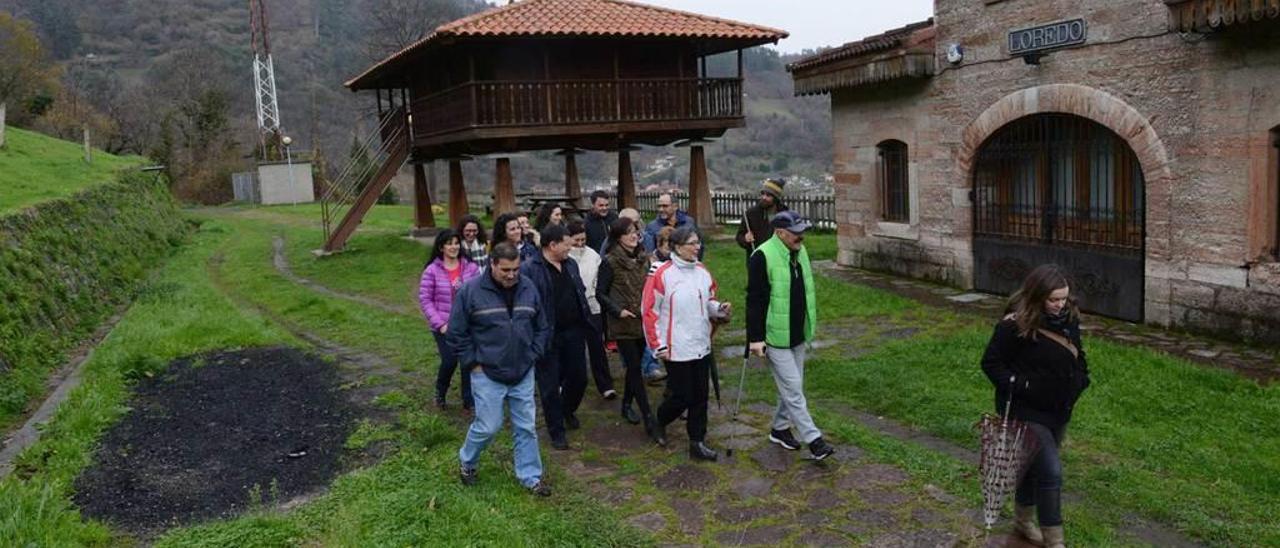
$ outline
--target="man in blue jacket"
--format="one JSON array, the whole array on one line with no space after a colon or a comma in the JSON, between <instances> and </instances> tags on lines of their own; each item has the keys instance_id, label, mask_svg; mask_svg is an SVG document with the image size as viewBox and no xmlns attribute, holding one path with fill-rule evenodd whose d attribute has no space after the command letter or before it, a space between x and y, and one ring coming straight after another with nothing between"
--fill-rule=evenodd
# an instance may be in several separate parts
<instances>
[{"instance_id":1,"label":"man in blue jacket","mask_svg":"<svg viewBox=\"0 0 1280 548\"><path fill-rule=\"evenodd\" d=\"M490 255L490 266L483 274L465 283L458 291L450 315L446 339L470 374L475 405L475 416L459 453L462 484L469 486L478 482L477 468L480 455L502 428L504 403L509 407L513 431L515 473L521 484L537 496L549 496L552 491L542 479L542 465L536 434L533 365L545 355L551 332L540 294L530 281L522 277L519 253L509 242L495 245Z\"/></svg>"},{"instance_id":2,"label":"man in blue jacket","mask_svg":"<svg viewBox=\"0 0 1280 548\"><path fill-rule=\"evenodd\" d=\"M586 340L588 336L600 336L590 321L591 316L583 282L576 261L569 257L572 241L564 225L547 225L540 234L541 252L521 264L521 273L538 291L550 326L555 334L547 336L546 345L547 351L536 367L536 377L551 445L556 450L569 450L566 429L577 429L580 425L575 413L582 401L587 384Z\"/></svg>"}]
</instances>

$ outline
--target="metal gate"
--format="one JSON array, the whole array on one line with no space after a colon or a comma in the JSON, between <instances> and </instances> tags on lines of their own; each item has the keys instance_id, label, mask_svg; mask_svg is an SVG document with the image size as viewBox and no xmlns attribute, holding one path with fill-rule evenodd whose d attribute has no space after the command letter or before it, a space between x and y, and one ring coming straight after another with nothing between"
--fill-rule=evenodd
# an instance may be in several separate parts
<instances>
[{"instance_id":1,"label":"metal gate","mask_svg":"<svg viewBox=\"0 0 1280 548\"><path fill-rule=\"evenodd\" d=\"M1135 155L1125 141L1099 123L1069 114L1040 114L1019 119L998 130L978 151L974 175L974 233L975 285L980 290L1008 294L1016 290L1027 273L1037 265L1052 262L1062 266L1071 273L1072 292L1085 310L1131 321L1143 320L1145 196L1142 169Z\"/></svg>"}]
</instances>

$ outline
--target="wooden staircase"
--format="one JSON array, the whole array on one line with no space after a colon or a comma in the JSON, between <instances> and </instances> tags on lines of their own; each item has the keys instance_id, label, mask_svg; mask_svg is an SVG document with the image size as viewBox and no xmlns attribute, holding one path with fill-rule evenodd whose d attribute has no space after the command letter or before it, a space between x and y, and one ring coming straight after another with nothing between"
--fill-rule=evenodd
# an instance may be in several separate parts
<instances>
[{"instance_id":1,"label":"wooden staircase","mask_svg":"<svg viewBox=\"0 0 1280 548\"><path fill-rule=\"evenodd\" d=\"M321 197L325 242L318 254L328 254L341 251L369 211L387 188L409 155L409 129L403 108L398 108L384 114L379 128L358 145L373 160L366 164L354 161L350 162L335 181L326 188ZM373 145L376 140L380 143L375 150ZM332 221L340 219L336 224Z\"/></svg>"}]
</instances>

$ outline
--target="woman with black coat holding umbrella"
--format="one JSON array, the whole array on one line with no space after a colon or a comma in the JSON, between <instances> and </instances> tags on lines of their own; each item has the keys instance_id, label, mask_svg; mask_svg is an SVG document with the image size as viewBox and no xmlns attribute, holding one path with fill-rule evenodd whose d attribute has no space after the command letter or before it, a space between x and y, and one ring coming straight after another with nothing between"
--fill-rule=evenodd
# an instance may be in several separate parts
<instances>
[{"instance_id":1,"label":"woman with black coat holding umbrella","mask_svg":"<svg viewBox=\"0 0 1280 548\"><path fill-rule=\"evenodd\" d=\"M1038 447L1025 474L1019 482L1015 496L1015 531L1035 543L1051 548L1064 547L1061 507L1062 467L1059 451L1076 402L1089 383L1089 373L1080 335L1079 313L1064 272L1057 265L1043 265L1033 270L1024 281L1022 288L1011 297L1006 316L998 323L982 359L982 368L995 387L997 413L1003 415L1007 404L1010 417L1025 422Z\"/></svg>"}]
</instances>

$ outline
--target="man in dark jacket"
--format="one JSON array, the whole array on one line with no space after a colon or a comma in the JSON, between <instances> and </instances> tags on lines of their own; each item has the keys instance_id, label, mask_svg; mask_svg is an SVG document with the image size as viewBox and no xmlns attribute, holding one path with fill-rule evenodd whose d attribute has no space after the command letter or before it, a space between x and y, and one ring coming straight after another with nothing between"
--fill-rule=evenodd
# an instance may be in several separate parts
<instances>
[{"instance_id":1,"label":"man in dark jacket","mask_svg":"<svg viewBox=\"0 0 1280 548\"><path fill-rule=\"evenodd\" d=\"M659 234L663 228L669 226L676 229L688 226L694 228L701 240L701 232L694 218L685 211L680 209L670 193L662 193L657 199L657 217L644 227L646 246L656 246ZM698 249L698 258L702 259L707 248L703 246ZM647 247L651 253L655 249Z\"/></svg>"},{"instance_id":2,"label":"man in dark jacket","mask_svg":"<svg viewBox=\"0 0 1280 548\"><path fill-rule=\"evenodd\" d=\"M773 235L773 229L770 225L770 221L777 213L788 210L782 199L785 180L771 178L764 181L759 200L757 204L747 210L743 217L743 221L739 226L736 237L737 244L748 252L748 257L759 246Z\"/></svg>"},{"instance_id":3,"label":"man in dark jacket","mask_svg":"<svg viewBox=\"0 0 1280 548\"><path fill-rule=\"evenodd\" d=\"M769 223L775 234L760 244L748 259L747 315L747 338L751 353L767 358L779 393L779 400L768 439L788 450L799 450L802 444L790 432L794 425L816 460L821 460L831 455L835 450L824 441L808 410L803 388L803 372L807 345L813 338L816 328L816 313L817 299L810 261L803 243L804 233L812 225L796 213L788 211L775 215Z\"/></svg>"},{"instance_id":4,"label":"man in dark jacket","mask_svg":"<svg viewBox=\"0 0 1280 548\"><path fill-rule=\"evenodd\" d=\"M585 342L588 336L599 336L589 320L591 316L585 292L585 287L576 263L569 255L573 243L564 225L549 225L540 232L541 252L521 265L521 274L529 280L538 292L553 333L547 337L547 352L536 366L536 378L552 447L561 451L569 448L565 429L577 429L580 424L575 414L583 398L587 383L587 367Z\"/></svg>"},{"instance_id":5,"label":"man in dark jacket","mask_svg":"<svg viewBox=\"0 0 1280 548\"><path fill-rule=\"evenodd\" d=\"M551 491L542 478L542 466L537 440L535 416L533 364L546 353L546 343L550 336L550 328L540 294L530 281L521 276L519 253L513 245L503 242L492 249L490 267L481 275L467 282L458 290L448 324L447 341L470 373L475 403L475 416L459 453L462 483L469 486L478 482L477 467L480 455L502 427L504 403L510 410L513 431L515 474L522 485L537 496L549 496Z\"/></svg>"},{"instance_id":6,"label":"man in dark jacket","mask_svg":"<svg viewBox=\"0 0 1280 548\"><path fill-rule=\"evenodd\" d=\"M602 256L605 252L604 248L606 243L609 230L612 225L618 218L618 213L609 209L611 199L607 191L597 190L590 195L591 209L585 219L586 235L586 245Z\"/></svg>"}]
</instances>

